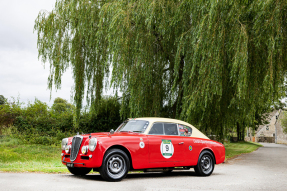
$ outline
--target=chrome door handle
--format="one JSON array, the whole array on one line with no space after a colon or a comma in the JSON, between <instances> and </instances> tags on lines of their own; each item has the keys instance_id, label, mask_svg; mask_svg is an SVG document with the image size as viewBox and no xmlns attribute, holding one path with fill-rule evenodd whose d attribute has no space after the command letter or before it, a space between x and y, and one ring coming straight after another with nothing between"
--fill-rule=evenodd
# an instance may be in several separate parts
<instances>
[{"instance_id":1,"label":"chrome door handle","mask_svg":"<svg viewBox=\"0 0 287 191\"><path fill-rule=\"evenodd\" d=\"M178 144L183 144L185 142L181 142Z\"/></svg>"}]
</instances>

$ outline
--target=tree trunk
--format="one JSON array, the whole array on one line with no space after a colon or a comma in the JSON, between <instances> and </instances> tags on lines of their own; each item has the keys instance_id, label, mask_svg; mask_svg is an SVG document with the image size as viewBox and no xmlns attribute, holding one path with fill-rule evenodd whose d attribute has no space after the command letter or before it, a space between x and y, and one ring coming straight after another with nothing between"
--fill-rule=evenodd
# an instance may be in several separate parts
<instances>
[{"instance_id":1,"label":"tree trunk","mask_svg":"<svg viewBox=\"0 0 287 191\"><path fill-rule=\"evenodd\" d=\"M240 126L238 122L237 123L237 141L241 140L240 139Z\"/></svg>"}]
</instances>

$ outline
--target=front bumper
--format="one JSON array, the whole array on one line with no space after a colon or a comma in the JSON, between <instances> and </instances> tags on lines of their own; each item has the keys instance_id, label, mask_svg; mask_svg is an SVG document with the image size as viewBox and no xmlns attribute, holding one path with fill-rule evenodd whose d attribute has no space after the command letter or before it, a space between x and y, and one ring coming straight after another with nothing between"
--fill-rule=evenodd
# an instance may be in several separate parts
<instances>
[{"instance_id":1,"label":"front bumper","mask_svg":"<svg viewBox=\"0 0 287 191\"><path fill-rule=\"evenodd\" d=\"M65 152L63 150L62 154L62 165L63 163L66 167L69 164L73 164L73 167L79 167L94 168L98 168L101 166L102 162L102 160L103 156L101 156L96 150L93 152L89 151L88 153L84 155L85 154L79 153L74 161L71 161L70 158L70 154L63 153Z\"/></svg>"}]
</instances>

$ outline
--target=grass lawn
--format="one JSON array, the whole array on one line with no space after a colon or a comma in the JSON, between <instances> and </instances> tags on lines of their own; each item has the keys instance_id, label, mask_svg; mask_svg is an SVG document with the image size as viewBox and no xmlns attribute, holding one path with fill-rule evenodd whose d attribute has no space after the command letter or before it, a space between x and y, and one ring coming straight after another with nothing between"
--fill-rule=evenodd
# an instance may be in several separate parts
<instances>
[{"instance_id":1,"label":"grass lawn","mask_svg":"<svg viewBox=\"0 0 287 191\"><path fill-rule=\"evenodd\" d=\"M19 140L13 138L3 137L0 140L0 171L19 172L34 172L57 173L67 173L68 171L66 167L61 163L61 153L60 142L58 146L35 145L24 145L20 144Z\"/></svg>"},{"instance_id":2,"label":"grass lawn","mask_svg":"<svg viewBox=\"0 0 287 191\"><path fill-rule=\"evenodd\" d=\"M228 143L224 144L226 151L225 156L226 154L226 159L230 159L244 153L249 153L254 151L258 148L263 146L262 145L258 143L250 142L239 142L235 143Z\"/></svg>"},{"instance_id":3,"label":"grass lawn","mask_svg":"<svg viewBox=\"0 0 287 191\"><path fill-rule=\"evenodd\" d=\"M4 137L0 138L0 171L5 172L33 172L56 173L68 173L67 169L61 162L61 151L60 142L58 146L49 146L33 144L20 144L20 141L14 138ZM238 143L231 143L225 144L226 152L226 158L229 159L235 156L239 155L243 153L249 153L255 150L263 145L249 142L240 142Z\"/></svg>"}]
</instances>

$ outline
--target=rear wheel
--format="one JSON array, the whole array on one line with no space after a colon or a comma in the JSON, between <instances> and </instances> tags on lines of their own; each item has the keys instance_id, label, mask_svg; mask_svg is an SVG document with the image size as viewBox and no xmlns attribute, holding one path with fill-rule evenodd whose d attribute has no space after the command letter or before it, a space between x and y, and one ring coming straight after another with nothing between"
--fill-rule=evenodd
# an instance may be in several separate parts
<instances>
[{"instance_id":1,"label":"rear wheel","mask_svg":"<svg viewBox=\"0 0 287 191\"><path fill-rule=\"evenodd\" d=\"M75 175L85 175L89 173L92 169L90 168L74 167L75 168L67 167L70 172Z\"/></svg>"},{"instance_id":2,"label":"rear wheel","mask_svg":"<svg viewBox=\"0 0 287 191\"><path fill-rule=\"evenodd\" d=\"M200 155L198 160L198 164L194 167L194 169L197 175L202 176L207 176L211 175L214 169L214 165L215 163L214 158L211 152L207 150L204 150Z\"/></svg>"},{"instance_id":3,"label":"rear wheel","mask_svg":"<svg viewBox=\"0 0 287 191\"><path fill-rule=\"evenodd\" d=\"M99 169L99 171L101 175L105 180L110 181L119 181L123 179L127 174L130 166L130 162L128 157L126 153L123 151L119 149L110 149L112 150L108 150L104 157L102 164L102 165Z\"/></svg>"}]
</instances>

